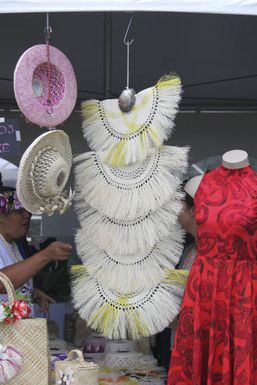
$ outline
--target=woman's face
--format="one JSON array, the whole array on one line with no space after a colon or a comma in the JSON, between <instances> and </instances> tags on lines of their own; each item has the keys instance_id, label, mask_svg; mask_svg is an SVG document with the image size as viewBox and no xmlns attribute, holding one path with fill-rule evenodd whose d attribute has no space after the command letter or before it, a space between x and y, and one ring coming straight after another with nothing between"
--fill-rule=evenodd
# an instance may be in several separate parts
<instances>
[{"instance_id":1,"label":"woman's face","mask_svg":"<svg viewBox=\"0 0 257 385\"><path fill-rule=\"evenodd\" d=\"M183 205L181 213L179 215L179 221L183 229L188 233L192 233L192 229L194 229L195 225L194 211L194 207L189 207L185 200L184 202L183 200Z\"/></svg>"},{"instance_id":2,"label":"woman's face","mask_svg":"<svg viewBox=\"0 0 257 385\"><path fill-rule=\"evenodd\" d=\"M20 209L18 210L14 210L9 213L1 218L1 227L10 240L17 240L22 238L26 236L30 223L31 214L27 211L24 209Z\"/></svg>"}]
</instances>

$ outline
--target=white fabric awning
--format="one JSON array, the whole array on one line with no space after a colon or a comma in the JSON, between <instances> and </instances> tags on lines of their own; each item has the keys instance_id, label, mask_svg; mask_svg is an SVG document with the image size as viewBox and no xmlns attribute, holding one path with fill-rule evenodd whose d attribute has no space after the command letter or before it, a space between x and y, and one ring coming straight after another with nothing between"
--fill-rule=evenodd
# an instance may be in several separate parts
<instances>
[{"instance_id":1,"label":"white fabric awning","mask_svg":"<svg viewBox=\"0 0 257 385\"><path fill-rule=\"evenodd\" d=\"M42 12L81 12L85 11L92 12L131 11L167 12L180 12L207 13L228 14L251 15L257 15L257 0L132 0L134 1L126 0L0 0L0 13L19 13Z\"/></svg>"}]
</instances>

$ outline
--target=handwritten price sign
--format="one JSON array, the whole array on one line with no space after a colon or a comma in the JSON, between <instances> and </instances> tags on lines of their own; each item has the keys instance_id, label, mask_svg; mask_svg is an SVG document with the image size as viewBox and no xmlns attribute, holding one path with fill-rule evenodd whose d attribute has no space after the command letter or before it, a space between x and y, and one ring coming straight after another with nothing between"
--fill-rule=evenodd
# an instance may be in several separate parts
<instances>
[{"instance_id":1,"label":"handwritten price sign","mask_svg":"<svg viewBox=\"0 0 257 385\"><path fill-rule=\"evenodd\" d=\"M17 119L10 119L0 118L0 157L9 156L15 156L20 155L20 141L21 141L19 128Z\"/></svg>"}]
</instances>

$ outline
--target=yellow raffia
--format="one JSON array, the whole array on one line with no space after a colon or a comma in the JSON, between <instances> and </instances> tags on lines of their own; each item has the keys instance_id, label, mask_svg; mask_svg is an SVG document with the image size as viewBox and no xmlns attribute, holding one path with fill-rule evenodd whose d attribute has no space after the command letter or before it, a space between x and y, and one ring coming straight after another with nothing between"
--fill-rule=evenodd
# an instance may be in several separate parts
<instances>
[{"instance_id":1,"label":"yellow raffia","mask_svg":"<svg viewBox=\"0 0 257 385\"><path fill-rule=\"evenodd\" d=\"M70 272L76 276L80 276L82 274L87 274L87 269L85 265L84 264L81 264L77 265L72 265L70 270L72 271Z\"/></svg>"},{"instance_id":2,"label":"yellow raffia","mask_svg":"<svg viewBox=\"0 0 257 385\"><path fill-rule=\"evenodd\" d=\"M175 74L170 74L172 75L165 75L161 77L157 83L158 88L165 88L173 86L179 86L181 85L181 81L179 76Z\"/></svg>"},{"instance_id":3,"label":"yellow raffia","mask_svg":"<svg viewBox=\"0 0 257 385\"><path fill-rule=\"evenodd\" d=\"M144 108L149 102L149 100L152 96L152 91L150 88L147 93L143 96L142 100L138 101L134 106L132 111L133 117L132 121L131 119L131 115L129 114L122 114L117 117L121 117L124 123L124 124L128 129L130 133L132 133L138 131L141 126L141 124L136 123L137 121L137 116L140 115L142 108Z\"/></svg>"},{"instance_id":4,"label":"yellow raffia","mask_svg":"<svg viewBox=\"0 0 257 385\"><path fill-rule=\"evenodd\" d=\"M188 278L189 272L188 270L178 269L166 269L166 275L165 282L169 284L177 284L185 286Z\"/></svg>"},{"instance_id":5,"label":"yellow raffia","mask_svg":"<svg viewBox=\"0 0 257 385\"><path fill-rule=\"evenodd\" d=\"M120 119L122 124L128 129L127 134L137 132L142 125L137 123L137 116L144 107L149 103L149 100L152 96L153 88L151 86L141 100L133 107L133 114L123 114L120 110L114 111L104 108L104 113L107 119ZM113 166L123 166L125 163L125 159L127 151L128 142L124 139L122 139L111 148L110 148L103 160ZM147 141L147 135L150 135L152 141L156 146L160 146L162 143L158 130L152 126L148 126L147 131L143 130L138 139L138 144L141 150L142 154L144 154ZM97 102L93 100L82 103L82 114L84 119L88 119L92 123L99 120L99 112ZM165 75L161 78L159 80L156 85L160 89L162 89L181 85L181 81L178 75L174 74L169 75Z\"/></svg>"},{"instance_id":6,"label":"yellow raffia","mask_svg":"<svg viewBox=\"0 0 257 385\"><path fill-rule=\"evenodd\" d=\"M148 336L150 333L150 332L146 324L142 324L142 322L135 312L134 310L129 310L126 314L126 316L127 324L134 325L133 328L135 335L136 333L138 337Z\"/></svg>"},{"instance_id":7,"label":"yellow raffia","mask_svg":"<svg viewBox=\"0 0 257 385\"><path fill-rule=\"evenodd\" d=\"M150 132L152 139L157 146L160 146L162 143L159 135L157 130L153 127L150 126L148 129L148 132Z\"/></svg>"},{"instance_id":8,"label":"yellow raffia","mask_svg":"<svg viewBox=\"0 0 257 385\"><path fill-rule=\"evenodd\" d=\"M81 110L83 119L90 119L91 121L95 121L99 119L98 115L96 113L98 112L97 103L96 101L86 101L88 102L83 102L81 105Z\"/></svg>"},{"instance_id":9,"label":"yellow raffia","mask_svg":"<svg viewBox=\"0 0 257 385\"><path fill-rule=\"evenodd\" d=\"M137 119L137 113L140 113L140 111L149 101L152 95L151 88L144 96L141 101L136 104L133 108L133 121L131 121L130 115L124 114L118 109L117 111L110 110L104 107L104 113L107 119L121 119L124 125L128 128L129 132L134 132L138 130L139 126L138 124L134 123ZM93 100L91 101L86 101L81 104L82 115L84 119L90 119L91 122L99 120L99 114L98 105L97 101Z\"/></svg>"},{"instance_id":10,"label":"yellow raffia","mask_svg":"<svg viewBox=\"0 0 257 385\"><path fill-rule=\"evenodd\" d=\"M133 108L133 123L130 120L130 116L126 114L122 114L118 109L117 111L105 110L105 114L108 119L115 119L119 118L123 120L125 126L128 128L129 132L134 132L138 130L139 126L134 123L137 119L134 115L142 109L149 101L152 95L152 90L150 87L148 91L144 96ZM97 107L98 102L94 100L90 101L82 102L81 107L82 115L84 119L91 119L91 121L95 121L99 119L98 106ZM159 89L166 88L173 86L181 86L181 81L178 75L174 74L169 75L165 75L158 80L157 85Z\"/></svg>"},{"instance_id":11,"label":"yellow raffia","mask_svg":"<svg viewBox=\"0 0 257 385\"><path fill-rule=\"evenodd\" d=\"M119 166L124 164L126 152L127 143L126 141L122 139L121 141L114 146L108 151L106 156L104 158L105 162L109 163L114 166Z\"/></svg>"},{"instance_id":12,"label":"yellow raffia","mask_svg":"<svg viewBox=\"0 0 257 385\"><path fill-rule=\"evenodd\" d=\"M128 305L128 299L126 297L120 296L121 297L117 297L117 303L124 306Z\"/></svg>"},{"instance_id":13,"label":"yellow raffia","mask_svg":"<svg viewBox=\"0 0 257 385\"><path fill-rule=\"evenodd\" d=\"M107 154L104 158L105 161L113 166L123 166L125 163L125 157L126 155L128 142L126 140L122 139L119 143L115 144L107 153ZM145 144L147 141L147 135L151 135L152 140L155 144L156 146L160 146L161 144L161 140L156 129L150 126L148 129L148 132L145 131L140 135L138 144L139 144L142 153L146 152L145 151Z\"/></svg>"},{"instance_id":14,"label":"yellow raffia","mask_svg":"<svg viewBox=\"0 0 257 385\"><path fill-rule=\"evenodd\" d=\"M104 335L108 335L110 330L110 326L112 326L112 320L116 317L118 316L118 310L112 306L107 303L102 306L99 310L91 315L88 321L88 323L91 327L100 331Z\"/></svg>"},{"instance_id":15,"label":"yellow raffia","mask_svg":"<svg viewBox=\"0 0 257 385\"><path fill-rule=\"evenodd\" d=\"M113 322L119 318L119 312L122 310L119 310L109 304L104 304L98 311L91 315L88 321L88 325L97 330L104 335L109 335L113 327ZM149 331L148 326L142 323L135 310L131 309L126 309L125 315L127 324L132 326L133 332L135 336L140 337L149 335ZM117 304L124 306L128 305L128 299L121 296L116 299Z\"/></svg>"}]
</instances>

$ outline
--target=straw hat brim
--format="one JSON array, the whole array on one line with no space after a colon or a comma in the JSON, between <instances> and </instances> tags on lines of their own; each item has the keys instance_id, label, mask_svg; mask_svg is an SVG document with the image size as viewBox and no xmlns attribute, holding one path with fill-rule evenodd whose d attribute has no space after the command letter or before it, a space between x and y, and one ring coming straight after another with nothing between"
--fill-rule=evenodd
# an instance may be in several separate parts
<instances>
[{"instance_id":1,"label":"straw hat brim","mask_svg":"<svg viewBox=\"0 0 257 385\"><path fill-rule=\"evenodd\" d=\"M67 168L70 172L72 164L72 152L70 143L68 135L64 131L60 130L53 130L45 133L39 136L27 149L24 153L21 159L19 166L18 172L16 190L17 188L17 195L23 207L28 211L33 214L41 214L40 206L42 206L42 202L34 192L32 185L31 178L31 167L35 159L42 150L47 147L51 147L57 151L65 161L67 165ZM68 174L66 178L67 180L69 175Z\"/></svg>"}]
</instances>

